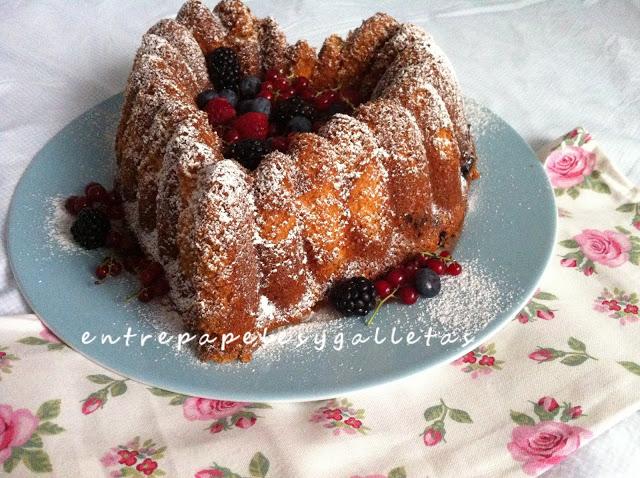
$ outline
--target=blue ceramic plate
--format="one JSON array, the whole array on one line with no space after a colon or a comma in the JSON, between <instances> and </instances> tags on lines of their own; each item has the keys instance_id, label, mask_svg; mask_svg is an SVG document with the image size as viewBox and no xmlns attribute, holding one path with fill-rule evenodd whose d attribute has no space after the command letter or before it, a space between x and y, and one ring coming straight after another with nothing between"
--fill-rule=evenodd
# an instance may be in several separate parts
<instances>
[{"instance_id":1,"label":"blue ceramic plate","mask_svg":"<svg viewBox=\"0 0 640 478\"><path fill-rule=\"evenodd\" d=\"M248 401L305 400L325 398L398 379L452 360L481 343L507 323L530 298L550 258L556 230L556 212L552 190L535 155L517 133L498 117L482 107L473 106L469 116L476 132L481 178L471 186L469 214L455 254L465 270L461 276L444 280L442 293L435 299L418 301L414 306L385 305L372 327L367 327L360 318L349 318L291 328L262 349L249 364L199 364L188 347L178 352L174 344L162 345L157 340L160 328L172 333L180 329L161 308L124 300L137 287L134 278L124 276L96 286L91 273L105 252L87 252L68 246L55 232L54 198L78 194L85 183L95 180L111 185L114 166L113 141L122 99L120 94L105 101L69 124L39 151L17 186L11 206L8 233L9 255L18 284L33 309L55 334L88 358L113 371L147 384L190 395ZM101 344L101 335L122 336L130 326L135 335L127 346L123 337L116 345ZM88 345L81 341L84 332L97 338ZM144 346L140 346L139 334L153 335Z\"/></svg>"}]
</instances>

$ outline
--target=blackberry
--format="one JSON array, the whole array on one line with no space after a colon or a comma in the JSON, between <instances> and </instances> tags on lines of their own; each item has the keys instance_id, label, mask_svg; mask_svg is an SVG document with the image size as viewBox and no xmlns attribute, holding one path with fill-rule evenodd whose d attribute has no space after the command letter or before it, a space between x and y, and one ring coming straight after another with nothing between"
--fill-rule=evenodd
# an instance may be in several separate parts
<instances>
[{"instance_id":1,"label":"blackberry","mask_svg":"<svg viewBox=\"0 0 640 478\"><path fill-rule=\"evenodd\" d=\"M86 249L94 249L105 245L107 235L111 227L108 217L102 212L96 209L90 208L83 208L71 227L71 232L74 239L79 245Z\"/></svg>"},{"instance_id":2,"label":"blackberry","mask_svg":"<svg viewBox=\"0 0 640 478\"><path fill-rule=\"evenodd\" d=\"M461 172L464 177L467 178L470 172L475 161L475 159L472 155L468 153L464 153L463 156L462 160L463 159L461 167Z\"/></svg>"},{"instance_id":3,"label":"blackberry","mask_svg":"<svg viewBox=\"0 0 640 478\"><path fill-rule=\"evenodd\" d=\"M373 283L364 277L355 277L342 282L333 287L330 298L335 307L338 311L348 315L353 315L366 316L376 305L376 291Z\"/></svg>"},{"instance_id":4,"label":"blackberry","mask_svg":"<svg viewBox=\"0 0 640 478\"><path fill-rule=\"evenodd\" d=\"M270 152L271 150L267 142L261 140L245 139L232 144L229 149L229 155L235 159L245 167L251 170L255 170L264 156Z\"/></svg>"},{"instance_id":5,"label":"blackberry","mask_svg":"<svg viewBox=\"0 0 640 478\"><path fill-rule=\"evenodd\" d=\"M298 96L294 96L286 100L279 102L278 106L274 112L273 117L275 121L283 125L285 125L292 119L297 116L301 116L305 117L311 121L315 120L316 111L313 106Z\"/></svg>"},{"instance_id":6,"label":"blackberry","mask_svg":"<svg viewBox=\"0 0 640 478\"><path fill-rule=\"evenodd\" d=\"M236 92L238 91L241 77L241 72L240 67L236 53L231 48L221 47L214 50L206 56L206 61L209 77L217 90L227 89Z\"/></svg>"}]
</instances>

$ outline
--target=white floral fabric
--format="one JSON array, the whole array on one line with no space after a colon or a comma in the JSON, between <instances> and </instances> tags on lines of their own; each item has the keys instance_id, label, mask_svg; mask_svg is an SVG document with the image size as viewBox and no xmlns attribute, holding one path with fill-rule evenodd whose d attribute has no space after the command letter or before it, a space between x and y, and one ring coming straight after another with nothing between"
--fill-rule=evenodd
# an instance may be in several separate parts
<instances>
[{"instance_id":1,"label":"white floral fabric","mask_svg":"<svg viewBox=\"0 0 640 478\"><path fill-rule=\"evenodd\" d=\"M597 435L640 407L640 192L615 171L590 134L577 127L547 152L545 166L557 197L559 220L558 241L553 259L533 299L500 333L456 361L402 381L321 402L266 404L222 401L186 396L140 384L100 368L60 342L33 316L4 317L0 322L0 472L12 477L59 476L242 478L247 477L332 477L357 478L539 476Z\"/></svg>"}]
</instances>

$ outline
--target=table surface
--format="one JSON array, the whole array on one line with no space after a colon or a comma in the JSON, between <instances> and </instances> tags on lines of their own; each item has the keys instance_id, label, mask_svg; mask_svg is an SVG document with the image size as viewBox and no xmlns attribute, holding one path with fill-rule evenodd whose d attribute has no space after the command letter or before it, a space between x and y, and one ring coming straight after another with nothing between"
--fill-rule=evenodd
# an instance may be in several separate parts
<instances>
[{"instance_id":1,"label":"table surface","mask_svg":"<svg viewBox=\"0 0 640 478\"><path fill-rule=\"evenodd\" d=\"M269 0L247 2L258 16L272 15L278 20L291 40L305 38L318 47L324 37L333 32L344 34L376 11L384 11L401 20L418 24L430 31L451 59L465 93L488 106L511 124L536 149L575 126L584 126L598 138L611 160L631 179L640 184L640 68L636 57L640 47L640 0L618 1L545 2L540 0L484 1L461 0L444 2L351 0L334 2ZM0 138L3 172L0 176L0 221L6 230L6 216L13 188L32 157L64 124L96 104L123 89L141 34L158 19L175 15L181 0L142 1L125 4L105 1L71 2L56 0L30 2L2 1L3 20L0 24ZM640 465L640 447L637 442L640 414L635 415L595 440L544 476L630 476ZM28 311L8 268L4 240L0 247L0 316Z\"/></svg>"}]
</instances>

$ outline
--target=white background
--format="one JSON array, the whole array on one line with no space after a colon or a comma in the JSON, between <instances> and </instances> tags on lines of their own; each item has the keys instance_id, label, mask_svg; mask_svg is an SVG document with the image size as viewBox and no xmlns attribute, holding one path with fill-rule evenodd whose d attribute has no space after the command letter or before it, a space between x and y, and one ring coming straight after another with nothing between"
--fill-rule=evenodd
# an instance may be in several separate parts
<instances>
[{"instance_id":1,"label":"white background","mask_svg":"<svg viewBox=\"0 0 640 478\"><path fill-rule=\"evenodd\" d=\"M273 15L284 28L290 40L305 38L317 46L332 31L343 34L377 11L384 11L401 20L414 22L428 29L451 58L465 93L486 105L503 117L536 149L574 127L583 125L600 141L614 163L635 182L640 184L640 1L481 1L463 0L445 2L409 1L366 1L274 0L247 2L258 16ZM31 158L66 123L89 108L123 89L135 50L144 31L160 18L174 16L182 1L0 1L0 217L4 232L6 214L13 188ZM633 476L640 470L640 414L635 415L588 445L545 476ZM27 311L9 271L3 242L0 246L0 315Z\"/></svg>"}]
</instances>

